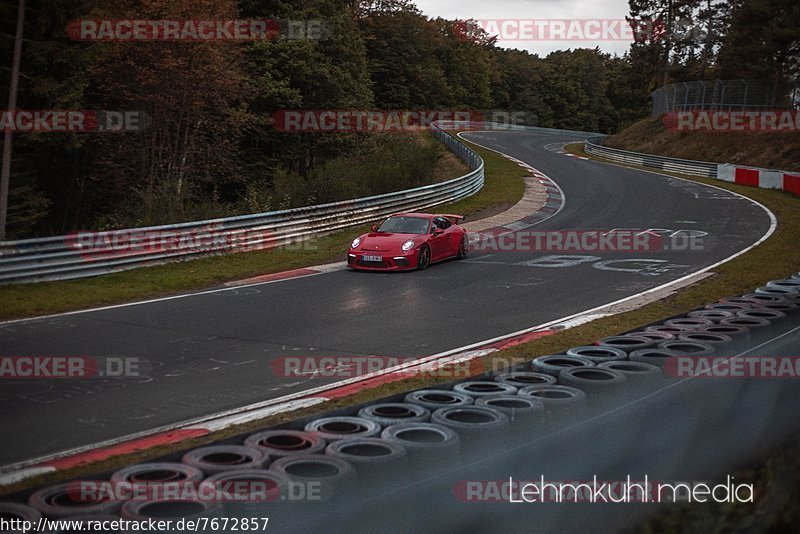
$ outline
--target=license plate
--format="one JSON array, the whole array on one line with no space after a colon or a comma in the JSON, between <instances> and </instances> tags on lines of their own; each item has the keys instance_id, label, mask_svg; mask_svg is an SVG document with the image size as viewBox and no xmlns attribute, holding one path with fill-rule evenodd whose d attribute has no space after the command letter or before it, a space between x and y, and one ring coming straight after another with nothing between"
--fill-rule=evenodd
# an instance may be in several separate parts
<instances>
[{"instance_id":1,"label":"license plate","mask_svg":"<svg viewBox=\"0 0 800 534\"><path fill-rule=\"evenodd\" d=\"M362 258L363 261L368 262L382 262L383 260L382 256L370 255L364 255Z\"/></svg>"}]
</instances>

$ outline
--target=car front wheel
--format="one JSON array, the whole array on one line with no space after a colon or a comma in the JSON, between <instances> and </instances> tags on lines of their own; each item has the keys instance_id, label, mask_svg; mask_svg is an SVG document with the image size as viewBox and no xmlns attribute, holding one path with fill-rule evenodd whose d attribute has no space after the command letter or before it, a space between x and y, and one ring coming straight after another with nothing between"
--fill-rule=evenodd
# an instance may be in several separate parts
<instances>
[{"instance_id":1,"label":"car front wheel","mask_svg":"<svg viewBox=\"0 0 800 534\"><path fill-rule=\"evenodd\" d=\"M467 235L465 234L462 238L458 248L457 257L460 260L465 258L468 254L469 246Z\"/></svg>"},{"instance_id":2,"label":"car front wheel","mask_svg":"<svg viewBox=\"0 0 800 534\"><path fill-rule=\"evenodd\" d=\"M420 249L418 254L417 269L422 270L426 269L430 264L430 251L429 247L425 246Z\"/></svg>"}]
</instances>

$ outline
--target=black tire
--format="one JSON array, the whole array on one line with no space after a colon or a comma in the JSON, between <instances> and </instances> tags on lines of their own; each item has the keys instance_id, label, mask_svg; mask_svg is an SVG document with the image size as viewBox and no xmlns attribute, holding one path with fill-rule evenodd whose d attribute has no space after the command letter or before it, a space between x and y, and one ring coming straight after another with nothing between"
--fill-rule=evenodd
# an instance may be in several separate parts
<instances>
[{"instance_id":1,"label":"black tire","mask_svg":"<svg viewBox=\"0 0 800 534\"><path fill-rule=\"evenodd\" d=\"M515 387L520 388L535 385L553 384L557 381L554 376L542 373L530 372L509 372L495 375L494 380L500 382L509 384Z\"/></svg>"},{"instance_id":2,"label":"black tire","mask_svg":"<svg viewBox=\"0 0 800 534\"><path fill-rule=\"evenodd\" d=\"M788 315L792 315L796 313L800 312L800 303L796 303L789 301L781 303L767 303L762 305L761 307L766 309L770 309L780 311Z\"/></svg>"},{"instance_id":3,"label":"black tire","mask_svg":"<svg viewBox=\"0 0 800 534\"><path fill-rule=\"evenodd\" d=\"M775 280L768 282L765 287L768 288L786 289L792 291L796 293L800 293L800 279L796 279L788 278L790 279Z\"/></svg>"},{"instance_id":4,"label":"black tire","mask_svg":"<svg viewBox=\"0 0 800 534\"><path fill-rule=\"evenodd\" d=\"M55 518L62 518L70 516L91 514L106 515L114 515L121 509L122 501L113 499L100 501L82 500L82 491L80 485L74 482L67 482L52 485L39 489L30 495L28 499L28 505L46 517ZM102 491L93 491L97 488L92 484L90 494L102 494L107 493Z\"/></svg>"},{"instance_id":5,"label":"black tire","mask_svg":"<svg viewBox=\"0 0 800 534\"><path fill-rule=\"evenodd\" d=\"M678 339L660 343L657 348L674 351L678 353L682 356L703 356L715 354L715 348L710 344L694 341L685 341Z\"/></svg>"},{"instance_id":6,"label":"black tire","mask_svg":"<svg viewBox=\"0 0 800 534\"><path fill-rule=\"evenodd\" d=\"M671 333L665 332L636 331L623 335L628 336L638 336L647 338L653 340L656 344L660 342L669 340L676 339L676 335Z\"/></svg>"},{"instance_id":7,"label":"black tire","mask_svg":"<svg viewBox=\"0 0 800 534\"><path fill-rule=\"evenodd\" d=\"M782 302L788 302L796 304L800 304L800 293L784 288L783 289L762 287L755 290L755 292L747 295L748 296L759 300L762 305L769 302L775 303Z\"/></svg>"},{"instance_id":8,"label":"black tire","mask_svg":"<svg viewBox=\"0 0 800 534\"><path fill-rule=\"evenodd\" d=\"M629 334L630 335L611 336L602 339L598 342L600 346L609 346L624 351L626 354L638 350L651 347L664 339L655 340L649 337L633 335ZM595 363L602 363L594 359ZM602 360L606 361L610 360Z\"/></svg>"},{"instance_id":9,"label":"black tire","mask_svg":"<svg viewBox=\"0 0 800 534\"><path fill-rule=\"evenodd\" d=\"M544 415L544 406L542 401L534 398L517 395L497 395L481 397L476 400L475 406L484 406L504 413L512 423L518 420L527 420Z\"/></svg>"},{"instance_id":10,"label":"black tire","mask_svg":"<svg viewBox=\"0 0 800 534\"><path fill-rule=\"evenodd\" d=\"M15 520L26 521L35 526L43 514L31 506L25 504L6 502L0 502L0 517L9 520ZM15 531L11 530L3 531L3 534L14 532L16 534L29 534L37 531L33 527L29 530L25 531L21 530Z\"/></svg>"},{"instance_id":11,"label":"black tire","mask_svg":"<svg viewBox=\"0 0 800 534\"><path fill-rule=\"evenodd\" d=\"M542 385L540 386L530 386L521 389L518 394L522 396L532 397L541 401L546 412L550 414L558 414L566 412L573 412L581 410L585 407L586 399L586 395L582 390L572 387L560 385Z\"/></svg>"},{"instance_id":12,"label":"black tire","mask_svg":"<svg viewBox=\"0 0 800 534\"><path fill-rule=\"evenodd\" d=\"M448 427L457 432L462 438L464 445L471 447L478 445L477 441L469 441L470 439L495 441L499 440L508 428L510 421L505 414L497 410L483 406L468 405L456 407L444 408L434 411L430 422Z\"/></svg>"},{"instance_id":13,"label":"black tire","mask_svg":"<svg viewBox=\"0 0 800 534\"><path fill-rule=\"evenodd\" d=\"M446 407L464 406L473 404L475 400L471 396L453 391L439 390L417 390L406 395L404 402L421 406L428 409L432 412L439 409Z\"/></svg>"},{"instance_id":14,"label":"black tire","mask_svg":"<svg viewBox=\"0 0 800 534\"><path fill-rule=\"evenodd\" d=\"M670 326L662 325L655 325L653 326L649 326L644 329L648 332L663 333L667 333L674 336L676 339L679 334L685 332L693 330L690 328L674 325Z\"/></svg>"},{"instance_id":15,"label":"black tire","mask_svg":"<svg viewBox=\"0 0 800 534\"><path fill-rule=\"evenodd\" d=\"M153 518L160 520L172 520L174 526L176 520L185 519L194 519L218 517L222 516L222 508L221 503L198 499L177 499L173 500L162 500L146 501L134 500L128 501L122 506L121 517L126 520L147 523L148 519ZM167 532L177 532L177 530L167 530Z\"/></svg>"},{"instance_id":16,"label":"black tire","mask_svg":"<svg viewBox=\"0 0 800 534\"><path fill-rule=\"evenodd\" d=\"M691 330L695 330L716 324L712 320L700 318L687 318L681 318L671 319L664 322L664 326L676 326L685 327Z\"/></svg>"},{"instance_id":17,"label":"black tire","mask_svg":"<svg viewBox=\"0 0 800 534\"><path fill-rule=\"evenodd\" d=\"M800 296L796 291L786 288L768 287L764 286L756 289L754 293L746 295L757 298L763 301L767 297L786 299L791 299Z\"/></svg>"},{"instance_id":18,"label":"black tire","mask_svg":"<svg viewBox=\"0 0 800 534\"><path fill-rule=\"evenodd\" d=\"M725 334L714 332L710 332L706 329L685 333L678 336L678 339L684 341L694 341L711 345L717 347L729 346L734 341L732 337Z\"/></svg>"},{"instance_id":19,"label":"black tire","mask_svg":"<svg viewBox=\"0 0 800 534\"><path fill-rule=\"evenodd\" d=\"M557 377L560 372L565 368L576 367L591 367L595 366L594 362L586 358L563 355L550 355L535 358L531 363L531 367L533 371Z\"/></svg>"},{"instance_id":20,"label":"black tire","mask_svg":"<svg viewBox=\"0 0 800 534\"><path fill-rule=\"evenodd\" d=\"M286 475L265 469L242 469L219 473L205 479L200 485L200 494L204 496L211 495L213 501L220 502L226 510L244 510L258 508L268 503L276 503L286 499L289 479ZM242 490L248 491L242 494Z\"/></svg>"},{"instance_id":21,"label":"black tire","mask_svg":"<svg viewBox=\"0 0 800 534\"><path fill-rule=\"evenodd\" d=\"M346 438L356 438L371 437L379 434L381 430L381 426L377 423L358 417L338 416L320 418L309 422L305 427L305 431L314 433L328 442Z\"/></svg>"},{"instance_id":22,"label":"black tire","mask_svg":"<svg viewBox=\"0 0 800 534\"><path fill-rule=\"evenodd\" d=\"M358 413L359 417L376 422L383 427L385 427L404 422L427 422L430 417L430 411L422 406L409 403L379 403L362 408Z\"/></svg>"},{"instance_id":23,"label":"black tire","mask_svg":"<svg viewBox=\"0 0 800 534\"><path fill-rule=\"evenodd\" d=\"M262 450L241 445L213 445L192 450L184 454L182 458L182 463L200 469L207 476L238 469L260 469L269 464L269 458Z\"/></svg>"},{"instance_id":24,"label":"black tire","mask_svg":"<svg viewBox=\"0 0 800 534\"><path fill-rule=\"evenodd\" d=\"M381 437L388 441L397 442L405 448L411 463L416 466L446 468L458 455L460 448L460 439L458 434L452 429L447 426L429 423L402 423L390 426L383 430Z\"/></svg>"},{"instance_id":25,"label":"black tire","mask_svg":"<svg viewBox=\"0 0 800 534\"><path fill-rule=\"evenodd\" d=\"M779 324L783 322L787 319L787 315L779 310L769 309L762 307L758 309L744 310L736 313L736 316L742 318L751 318L764 319L773 324Z\"/></svg>"},{"instance_id":26,"label":"black tire","mask_svg":"<svg viewBox=\"0 0 800 534\"><path fill-rule=\"evenodd\" d=\"M321 497L326 500L337 496L351 488L357 479L356 470L350 463L340 458L325 454L308 454L283 457L270 464L269 471L277 472L288 477L290 481L302 483L321 483Z\"/></svg>"},{"instance_id":27,"label":"black tire","mask_svg":"<svg viewBox=\"0 0 800 534\"><path fill-rule=\"evenodd\" d=\"M595 365L603 362L627 359L627 352L623 349L611 346L601 345L592 345L588 346L573 347L567 350L566 355L572 357L582 358L590 361ZM640 342L645 342L643 337ZM648 345L650 340L645 340Z\"/></svg>"},{"instance_id":28,"label":"black tire","mask_svg":"<svg viewBox=\"0 0 800 534\"><path fill-rule=\"evenodd\" d=\"M469 252L469 242L467 234L464 234L459 244L457 255L457 259L460 260L466 258Z\"/></svg>"},{"instance_id":29,"label":"black tire","mask_svg":"<svg viewBox=\"0 0 800 534\"><path fill-rule=\"evenodd\" d=\"M756 304L752 301L747 303L738 302L720 302L712 304L706 305L705 308L707 310L713 310L728 311L735 314L735 312L751 308Z\"/></svg>"},{"instance_id":30,"label":"black tire","mask_svg":"<svg viewBox=\"0 0 800 534\"><path fill-rule=\"evenodd\" d=\"M599 345L593 345L589 346L574 347L567 350L566 355L572 357L578 357L588 359L596 365L601 362L627 359L627 352L623 349L611 346ZM650 340L644 341L644 338L640 338L649 345Z\"/></svg>"},{"instance_id":31,"label":"black tire","mask_svg":"<svg viewBox=\"0 0 800 534\"><path fill-rule=\"evenodd\" d=\"M120 469L111 475L111 481L116 483L121 482L132 482L144 484L150 483L155 484L173 483L192 484L201 481L204 477L202 471L194 467L182 463L162 462L150 462L135 465Z\"/></svg>"},{"instance_id":32,"label":"black tire","mask_svg":"<svg viewBox=\"0 0 800 534\"><path fill-rule=\"evenodd\" d=\"M748 329L744 327L738 326L719 324L697 331L698 332L707 332L723 334L729 336L735 340L733 341L745 341L750 337L750 333Z\"/></svg>"},{"instance_id":33,"label":"black tire","mask_svg":"<svg viewBox=\"0 0 800 534\"><path fill-rule=\"evenodd\" d=\"M381 478L385 481L396 480L403 475L407 462L407 453L404 447L399 443L379 438L355 438L335 441L328 445L325 454L347 461L356 469L360 483L364 481L376 481ZM361 488L367 490L371 488Z\"/></svg>"},{"instance_id":34,"label":"black tire","mask_svg":"<svg viewBox=\"0 0 800 534\"><path fill-rule=\"evenodd\" d=\"M427 245L423 245L420 249L418 253L417 264L417 270L425 270L430 264L430 249Z\"/></svg>"},{"instance_id":35,"label":"black tire","mask_svg":"<svg viewBox=\"0 0 800 534\"><path fill-rule=\"evenodd\" d=\"M705 309L703 310L696 310L688 313L686 317L693 318L701 318L710 320L717 324L723 319L735 316L735 312L718 309Z\"/></svg>"},{"instance_id":36,"label":"black tire","mask_svg":"<svg viewBox=\"0 0 800 534\"><path fill-rule=\"evenodd\" d=\"M725 319L720 322L720 326L734 326L747 328L753 338L757 340L764 336L769 334L772 324L765 319L750 317L735 317L733 318Z\"/></svg>"},{"instance_id":37,"label":"black tire","mask_svg":"<svg viewBox=\"0 0 800 534\"><path fill-rule=\"evenodd\" d=\"M505 395L513 395L517 393L517 388L510 384L496 381L469 381L453 385L452 390L456 392L469 395L474 398L478 398L486 396Z\"/></svg>"},{"instance_id":38,"label":"black tire","mask_svg":"<svg viewBox=\"0 0 800 534\"><path fill-rule=\"evenodd\" d=\"M588 395L599 395L605 397L613 397L620 396L621 390L626 385L626 378L623 373L605 368L594 367L594 368L583 369L579 368L565 369L559 375L558 380L562 385L582 390Z\"/></svg>"},{"instance_id":39,"label":"black tire","mask_svg":"<svg viewBox=\"0 0 800 534\"><path fill-rule=\"evenodd\" d=\"M645 363L663 368L668 359L680 356L682 355L680 353L670 350L666 350L658 348L652 348L634 352L630 354L629 358L631 362L638 362Z\"/></svg>"},{"instance_id":40,"label":"black tire","mask_svg":"<svg viewBox=\"0 0 800 534\"><path fill-rule=\"evenodd\" d=\"M663 377L661 368L652 364L639 361L612 361L599 364L597 368L608 369L624 374L628 382L632 384L640 384L653 382Z\"/></svg>"},{"instance_id":41,"label":"black tire","mask_svg":"<svg viewBox=\"0 0 800 534\"><path fill-rule=\"evenodd\" d=\"M723 300L730 303L748 304L752 307L757 307L767 303L772 303L785 302L786 298L785 295L790 295L790 293L782 293L776 290L777 294L755 293L751 293L736 297L731 297Z\"/></svg>"},{"instance_id":42,"label":"black tire","mask_svg":"<svg viewBox=\"0 0 800 534\"><path fill-rule=\"evenodd\" d=\"M319 454L323 453L327 443L318 435L303 431L293 430L270 430L250 435L245 441L243 445L261 450L272 458L278 458L286 456L301 454Z\"/></svg>"}]
</instances>

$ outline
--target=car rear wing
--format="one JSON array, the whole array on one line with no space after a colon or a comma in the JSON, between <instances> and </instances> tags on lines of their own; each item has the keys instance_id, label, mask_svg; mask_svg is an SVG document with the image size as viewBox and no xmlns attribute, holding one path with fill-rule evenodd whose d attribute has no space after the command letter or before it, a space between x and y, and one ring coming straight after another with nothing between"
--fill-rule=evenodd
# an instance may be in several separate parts
<instances>
[{"instance_id":1,"label":"car rear wing","mask_svg":"<svg viewBox=\"0 0 800 534\"><path fill-rule=\"evenodd\" d=\"M465 219L464 215L444 214L443 214L439 216L446 218L451 222L455 224Z\"/></svg>"}]
</instances>

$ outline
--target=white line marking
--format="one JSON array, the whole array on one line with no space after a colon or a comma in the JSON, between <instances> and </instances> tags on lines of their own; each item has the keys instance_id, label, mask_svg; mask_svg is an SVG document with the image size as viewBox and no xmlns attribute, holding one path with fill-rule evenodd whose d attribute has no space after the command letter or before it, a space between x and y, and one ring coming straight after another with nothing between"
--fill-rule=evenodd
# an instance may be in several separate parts
<instances>
[{"instance_id":1,"label":"white line marking","mask_svg":"<svg viewBox=\"0 0 800 534\"><path fill-rule=\"evenodd\" d=\"M204 295L228 291L235 291L245 288L299 279L344 270L346 266L345 261L328 264L303 268L318 271L293 277L257 282L241 285L181 294L138 301L70 311L47 315L34 317L10 320L0 322L0 326L25 322L50 319L53 318L108 310L153 303ZM269 273L272 274L281 274L279 273Z\"/></svg>"},{"instance_id":2,"label":"white line marking","mask_svg":"<svg viewBox=\"0 0 800 534\"><path fill-rule=\"evenodd\" d=\"M55 472L56 468L48 466L41 467L32 467L18 470L0 475L0 486L6 486L20 482L29 478L48 473Z\"/></svg>"},{"instance_id":3,"label":"white line marking","mask_svg":"<svg viewBox=\"0 0 800 534\"><path fill-rule=\"evenodd\" d=\"M323 403L330 400L324 397L313 397L290 401L276 406L270 406L257 410L236 415L232 415L213 420L202 424L192 426L186 428L201 428L213 432L218 431L233 426L242 424L282 413L293 411Z\"/></svg>"}]
</instances>

